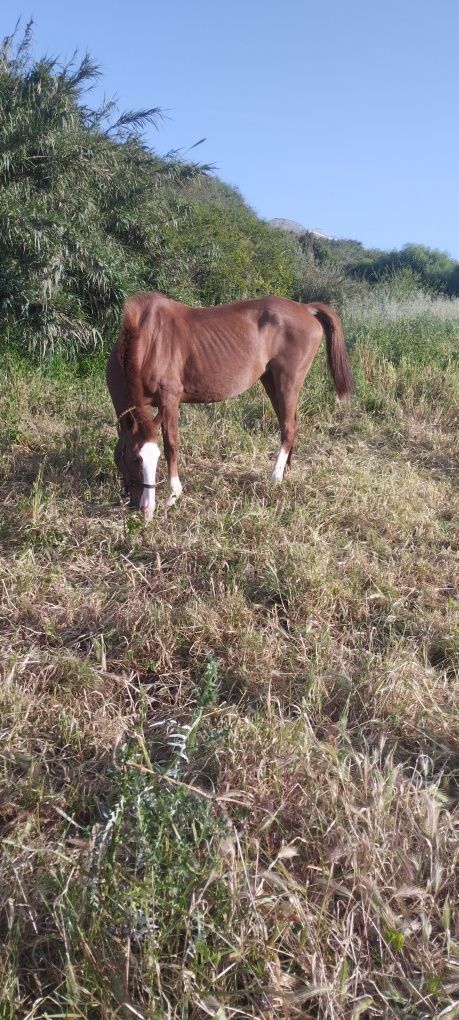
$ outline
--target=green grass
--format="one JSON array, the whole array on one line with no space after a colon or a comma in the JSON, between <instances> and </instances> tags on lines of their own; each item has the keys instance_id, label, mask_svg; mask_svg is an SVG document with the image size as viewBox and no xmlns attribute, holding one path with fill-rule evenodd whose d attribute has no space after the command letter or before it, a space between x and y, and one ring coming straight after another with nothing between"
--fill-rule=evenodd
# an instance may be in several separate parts
<instances>
[{"instance_id":1,"label":"green grass","mask_svg":"<svg viewBox=\"0 0 459 1020\"><path fill-rule=\"evenodd\" d=\"M458 839L459 690L458 441L459 404L458 327L454 304L450 317L404 309L399 316L349 309L345 317L359 391L350 404L336 406L321 353L301 396L301 439L286 485L272 489L266 478L279 441L272 413L261 389L214 409L184 408L181 423L183 499L167 514L163 487L153 524L146 526L122 504L112 462L114 417L101 375L53 363L41 371L4 356L1 393L1 657L5 674L0 692L3 862L1 868L0 1018L130 1018L347 1018L456 1016L459 996Z\"/></svg>"}]
</instances>

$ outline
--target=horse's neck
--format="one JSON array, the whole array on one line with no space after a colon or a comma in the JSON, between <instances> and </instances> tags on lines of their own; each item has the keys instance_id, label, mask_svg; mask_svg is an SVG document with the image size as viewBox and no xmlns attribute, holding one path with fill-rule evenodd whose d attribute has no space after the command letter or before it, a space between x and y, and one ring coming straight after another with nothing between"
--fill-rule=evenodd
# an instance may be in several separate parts
<instances>
[{"instance_id":1,"label":"horse's neck","mask_svg":"<svg viewBox=\"0 0 459 1020\"><path fill-rule=\"evenodd\" d=\"M123 369L119 361L117 349L117 344L115 344L111 352L107 366L107 371L106 376L107 380L107 384L117 417L129 406L130 400Z\"/></svg>"}]
</instances>

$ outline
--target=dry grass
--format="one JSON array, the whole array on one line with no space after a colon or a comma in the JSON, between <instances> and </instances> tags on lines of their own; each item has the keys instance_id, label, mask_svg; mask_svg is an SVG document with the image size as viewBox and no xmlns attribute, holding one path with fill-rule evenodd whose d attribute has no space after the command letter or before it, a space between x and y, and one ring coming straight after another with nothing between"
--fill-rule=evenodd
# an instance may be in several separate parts
<instances>
[{"instance_id":1,"label":"dry grass","mask_svg":"<svg viewBox=\"0 0 459 1020\"><path fill-rule=\"evenodd\" d=\"M1 641L4 676L1 695L2 824L0 1018L161 1018L343 1018L459 1016L458 802L459 586L458 555L459 385L452 346L449 367L436 358L381 356L377 333L353 349L359 394L350 405L336 408L320 362L302 398L302 440L286 486L272 489L265 478L278 441L271 413L260 392L214 409L186 409L182 424L184 500L168 515L160 504L153 526L146 527L120 503L112 464L113 416L102 382L65 373L53 378L7 364L2 390Z\"/></svg>"}]
</instances>

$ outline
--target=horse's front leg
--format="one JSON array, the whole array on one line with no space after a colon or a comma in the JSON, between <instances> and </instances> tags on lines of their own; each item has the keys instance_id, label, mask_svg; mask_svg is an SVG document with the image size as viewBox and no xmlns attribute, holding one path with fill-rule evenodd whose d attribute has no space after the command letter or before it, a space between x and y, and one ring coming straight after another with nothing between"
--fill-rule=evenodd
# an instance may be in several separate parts
<instances>
[{"instance_id":1,"label":"horse's front leg","mask_svg":"<svg viewBox=\"0 0 459 1020\"><path fill-rule=\"evenodd\" d=\"M179 439L178 421L179 415L179 402L177 399L171 400L169 397L162 407L162 429L165 455L167 464L170 489L170 495L166 503L167 508L173 506L182 493L182 486L178 474L178 461Z\"/></svg>"},{"instance_id":2,"label":"horse's front leg","mask_svg":"<svg viewBox=\"0 0 459 1020\"><path fill-rule=\"evenodd\" d=\"M160 455L160 449L158 444L160 417L160 412L152 422L148 440L143 443L139 450L139 454L142 465L142 477L143 485L140 500L140 509L144 511L145 520L148 521L152 519L154 513L156 502L156 476L157 466Z\"/></svg>"}]
</instances>

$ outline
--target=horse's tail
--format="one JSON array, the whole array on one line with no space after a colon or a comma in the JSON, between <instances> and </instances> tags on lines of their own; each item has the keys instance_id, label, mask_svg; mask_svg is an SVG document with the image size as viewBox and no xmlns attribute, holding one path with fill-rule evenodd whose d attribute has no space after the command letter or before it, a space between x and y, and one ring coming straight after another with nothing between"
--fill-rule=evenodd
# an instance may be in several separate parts
<instances>
[{"instance_id":1,"label":"horse's tail","mask_svg":"<svg viewBox=\"0 0 459 1020\"><path fill-rule=\"evenodd\" d=\"M351 371L348 353L345 344L341 320L335 311L327 305L320 303L312 303L307 306L309 311L314 314L321 324L325 333L328 365L337 394L340 399L349 396L354 392L355 386Z\"/></svg>"},{"instance_id":2,"label":"horse's tail","mask_svg":"<svg viewBox=\"0 0 459 1020\"><path fill-rule=\"evenodd\" d=\"M142 432L149 432L151 428L151 416L145 406L145 397L141 374L142 364L155 327L155 294L137 294L127 299L123 306L121 326L117 342L117 355L123 371L128 393L137 413L134 419L134 429L138 423L142 427Z\"/></svg>"}]
</instances>

